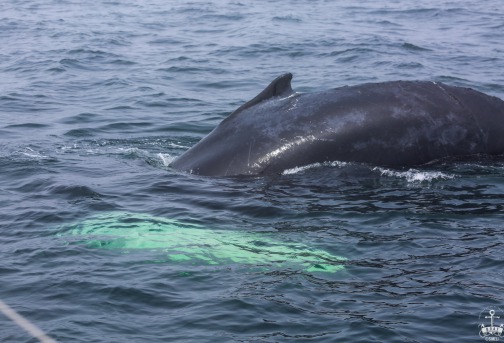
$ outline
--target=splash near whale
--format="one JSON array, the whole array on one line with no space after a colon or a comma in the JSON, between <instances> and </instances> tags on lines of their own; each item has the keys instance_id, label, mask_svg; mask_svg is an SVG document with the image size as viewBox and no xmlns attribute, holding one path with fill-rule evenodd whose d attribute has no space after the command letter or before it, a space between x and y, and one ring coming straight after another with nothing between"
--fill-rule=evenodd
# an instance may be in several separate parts
<instances>
[{"instance_id":1,"label":"splash near whale","mask_svg":"<svg viewBox=\"0 0 504 343\"><path fill-rule=\"evenodd\" d=\"M348 86L315 93L295 93L291 86L292 74L288 73L277 78L257 96L237 109L220 123L215 129L198 143L172 162L171 166L175 169L195 174L211 176L274 175L289 169L315 164L323 165L334 161L363 163L383 167L398 167L417 166L448 158L458 157L477 158L482 155L504 155L504 103L501 99L487 95L469 88L454 87L442 83L419 81L398 81Z\"/></svg>"},{"instance_id":2,"label":"splash near whale","mask_svg":"<svg viewBox=\"0 0 504 343\"><path fill-rule=\"evenodd\" d=\"M64 229L57 235L72 244L81 244L90 248L114 250L124 252L144 251L156 256L154 262L182 264L188 267L201 266L235 266L239 265L270 270L276 270L286 268L311 272L325 272L332 273L343 270L345 258L298 242L286 242L279 239L271 232L246 232L226 230L209 229L199 225L184 223L175 220L142 214L114 212L104 214L87 219Z\"/></svg>"}]
</instances>

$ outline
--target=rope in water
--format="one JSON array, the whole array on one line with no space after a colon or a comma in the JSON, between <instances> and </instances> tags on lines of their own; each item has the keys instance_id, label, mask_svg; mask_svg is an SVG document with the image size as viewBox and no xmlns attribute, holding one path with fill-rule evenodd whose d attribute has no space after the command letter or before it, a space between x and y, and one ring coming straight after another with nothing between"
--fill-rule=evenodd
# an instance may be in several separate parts
<instances>
[{"instance_id":1,"label":"rope in water","mask_svg":"<svg viewBox=\"0 0 504 343\"><path fill-rule=\"evenodd\" d=\"M14 322L35 338L39 340L40 342L45 343L57 343L56 341L48 336L41 330L36 326L29 321L18 313L4 302L0 299L0 310L3 314Z\"/></svg>"}]
</instances>

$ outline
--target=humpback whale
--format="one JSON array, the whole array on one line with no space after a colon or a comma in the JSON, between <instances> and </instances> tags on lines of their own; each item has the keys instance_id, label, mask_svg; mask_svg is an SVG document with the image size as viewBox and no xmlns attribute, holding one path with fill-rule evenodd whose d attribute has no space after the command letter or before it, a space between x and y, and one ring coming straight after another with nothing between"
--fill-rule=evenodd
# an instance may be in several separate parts
<instances>
[{"instance_id":1,"label":"humpback whale","mask_svg":"<svg viewBox=\"0 0 504 343\"><path fill-rule=\"evenodd\" d=\"M338 161L362 163L386 167L398 167L417 166L451 157L468 157L504 154L504 101L469 88L456 87L437 82L419 81L396 81L347 86L314 93L295 93L291 86L292 74L288 73L278 77L258 95L234 111L203 139L172 162L171 168L199 175L214 176L264 175L279 174L288 169L312 164Z\"/></svg>"}]
</instances>

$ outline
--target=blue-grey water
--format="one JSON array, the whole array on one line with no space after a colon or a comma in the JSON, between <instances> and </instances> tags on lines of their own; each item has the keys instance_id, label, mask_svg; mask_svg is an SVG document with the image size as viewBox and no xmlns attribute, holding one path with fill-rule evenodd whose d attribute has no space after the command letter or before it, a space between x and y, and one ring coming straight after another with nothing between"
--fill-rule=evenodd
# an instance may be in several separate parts
<instances>
[{"instance_id":1,"label":"blue-grey water","mask_svg":"<svg viewBox=\"0 0 504 343\"><path fill-rule=\"evenodd\" d=\"M374 1L271 0L267 1L143 1L2 0L0 8L0 298L59 342L481 342L478 324L489 325L486 309L504 307L503 245L504 213L504 163L500 160L452 163L415 169L394 170L349 164L307 169L273 178L230 179L198 177L171 170L168 164L209 132L228 114L260 92L275 77L285 72L294 73L293 89L304 93L347 85L394 80L429 80L469 87L504 99L504 8L501 0L427 1L400 0ZM343 268L334 273L310 271L295 265L181 264L159 259L163 249L102 249L65 236L91 219L117 213L133 216L172 219L211 230L263 234L281 241L299 243L344 258ZM38 341L0 314L0 342L34 342Z\"/></svg>"}]
</instances>

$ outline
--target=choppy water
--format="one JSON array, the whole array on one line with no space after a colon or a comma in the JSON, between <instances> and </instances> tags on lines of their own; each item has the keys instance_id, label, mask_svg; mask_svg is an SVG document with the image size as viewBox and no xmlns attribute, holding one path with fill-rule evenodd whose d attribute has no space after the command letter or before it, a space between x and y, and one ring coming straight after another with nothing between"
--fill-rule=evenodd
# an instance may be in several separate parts
<instances>
[{"instance_id":1,"label":"choppy water","mask_svg":"<svg viewBox=\"0 0 504 343\"><path fill-rule=\"evenodd\" d=\"M501 1L262 1L123 1L5 0L0 3L0 298L60 342L413 342L484 341L477 334L488 308L503 306L502 233L504 214L504 163L493 160L437 166L415 170L396 170L343 164L293 171L277 178L217 179L192 176L170 170L168 163L199 140L234 109L260 92L275 76L293 71L295 91L313 91L360 83L401 79L431 80L469 87L504 98L504 11ZM167 259L165 220L197 226L195 249L209 254L208 233L234 237L211 252L217 263L182 263ZM36 341L0 314L0 342L32 342ZM71 234L100 228L100 219L111 229L137 228L114 238L86 236L70 239ZM333 272L317 271L297 259L316 255L334 268ZM232 247L259 260L223 260L218 250ZM277 261L261 257L284 243L292 249ZM236 243L242 231L244 236L255 235L246 244Z\"/></svg>"}]
</instances>

